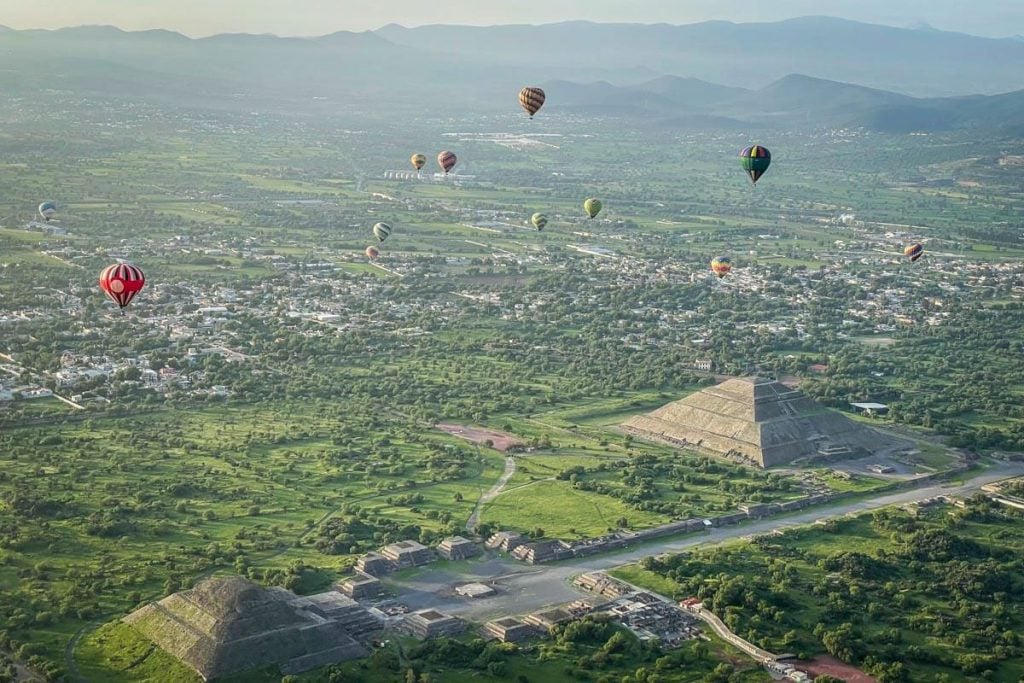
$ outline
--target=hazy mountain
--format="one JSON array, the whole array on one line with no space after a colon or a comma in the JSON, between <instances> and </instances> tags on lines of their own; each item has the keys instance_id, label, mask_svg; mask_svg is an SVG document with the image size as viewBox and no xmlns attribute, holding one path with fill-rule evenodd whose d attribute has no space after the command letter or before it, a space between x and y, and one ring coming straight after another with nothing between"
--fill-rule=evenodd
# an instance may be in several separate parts
<instances>
[{"instance_id":1,"label":"hazy mountain","mask_svg":"<svg viewBox=\"0 0 1024 683\"><path fill-rule=\"evenodd\" d=\"M680 26L573 22L535 26L468 27L443 25L408 28L389 24L376 32L394 43L482 62L540 68L558 66L645 66L658 72L747 87L760 87L794 72L921 96L1004 92L1024 87L1024 43L1010 39L990 39L934 30L896 28L823 17L808 17L773 23L736 24L719 21Z\"/></svg>"},{"instance_id":2,"label":"hazy mountain","mask_svg":"<svg viewBox=\"0 0 1024 683\"><path fill-rule=\"evenodd\" d=\"M588 84L566 83L548 83L552 112L562 108L653 119L688 127L702 123L710 127L733 127L754 124L785 127L860 127L883 132L935 131L971 126L988 129L1024 125L1024 91L996 95L949 98L917 98L881 90L794 74L754 91L724 87L695 80L666 88L664 79L627 87L616 87L604 82Z\"/></svg>"},{"instance_id":3,"label":"hazy mountain","mask_svg":"<svg viewBox=\"0 0 1024 683\"><path fill-rule=\"evenodd\" d=\"M789 127L861 126L884 131L936 130L971 125L1000 128L1024 123L1024 96L1020 93L949 98L921 98L830 79L789 73L751 90L661 72L685 51L696 54L713 44L730 44L717 68L727 68L732 55L746 54L747 67L780 58L786 50L731 45L736 33L794 31L833 26L840 46L844 34L907 31L825 19L811 19L773 24L737 25L720 22L690 26L601 25L578 23L533 27L429 27L411 30L390 26L378 32L341 32L314 38L283 38L271 35L225 34L196 40L170 31L126 32L111 26L91 26L51 31L0 31L0 89L7 94L52 99L54 94L96 96L242 111L274 110L298 115L393 110L428 112L436 116L517 112L515 94L524 83L539 83L549 91L547 112L632 117L641 125L728 128L753 125ZM1012 41L991 41L931 30L928 39L988 46L1015 46L1024 56L1024 46ZM500 63L507 44L531 35L547 37L519 48L525 63ZM932 78L963 76L992 55L975 53L956 73L944 74L938 65L929 69ZM790 51L829 61L827 43L805 45L792 38ZM457 37L466 39L436 50L431 41L450 41ZM875 79L903 70L903 61L900 68L875 70ZM535 66L540 59L567 60L553 67ZM423 45L401 45L393 41L414 39ZM582 54L572 46L593 41ZM920 67L920 60L910 60L908 71ZM762 77L771 69L750 68ZM686 31L692 40L680 41Z\"/></svg>"}]
</instances>

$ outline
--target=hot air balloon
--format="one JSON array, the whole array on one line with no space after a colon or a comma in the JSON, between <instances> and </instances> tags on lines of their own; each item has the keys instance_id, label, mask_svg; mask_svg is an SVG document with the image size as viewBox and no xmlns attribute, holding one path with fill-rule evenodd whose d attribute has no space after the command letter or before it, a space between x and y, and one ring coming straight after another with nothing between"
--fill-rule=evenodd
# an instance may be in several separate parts
<instances>
[{"instance_id":1,"label":"hot air balloon","mask_svg":"<svg viewBox=\"0 0 1024 683\"><path fill-rule=\"evenodd\" d=\"M57 209L56 203L51 201L47 201L40 204L38 208L39 214L48 222L52 220L56 213Z\"/></svg>"},{"instance_id":2,"label":"hot air balloon","mask_svg":"<svg viewBox=\"0 0 1024 683\"><path fill-rule=\"evenodd\" d=\"M452 151L442 151L437 158L438 163L446 175L454 168L457 162L457 157Z\"/></svg>"},{"instance_id":3,"label":"hot air balloon","mask_svg":"<svg viewBox=\"0 0 1024 683\"><path fill-rule=\"evenodd\" d=\"M711 269L716 276L720 279L726 276L731 270L731 259L726 256L717 256L711 262Z\"/></svg>"},{"instance_id":4,"label":"hot air balloon","mask_svg":"<svg viewBox=\"0 0 1024 683\"><path fill-rule=\"evenodd\" d=\"M531 222L538 231L542 231L548 223L548 219L546 215L542 213L534 213L531 218Z\"/></svg>"},{"instance_id":5,"label":"hot air balloon","mask_svg":"<svg viewBox=\"0 0 1024 683\"><path fill-rule=\"evenodd\" d=\"M390 225L382 222L378 222L372 227L373 233L379 242L383 242L390 236L392 229Z\"/></svg>"},{"instance_id":6,"label":"hot air balloon","mask_svg":"<svg viewBox=\"0 0 1024 683\"><path fill-rule=\"evenodd\" d=\"M365 252L370 261L376 261L380 254L380 252L378 248L374 246L370 246L366 248Z\"/></svg>"},{"instance_id":7,"label":"hot air balloon","mask_svg":"<svg viewBox=\"0 0 1024 683\"><path fill-rule=\"evenodd\" d=\"M755 185L769 167L771 162L771 152L766 148L759 145L755 145L743 149L740 155L741 165Z\"/></svg>"},{"instance_id":8,"label":"hot air balloon","mask_svg":"<svg viewBox=\"0 0 1024 683\"><path fill-rule=\"evenodd\" d=\"M106 295L119 306L122 313L129 304L143 287L145 283L144 273L136 266L122 262L107 267L100 273L99 284Z\"/></svg>"},{"instance_id":9,"label":"hot air balloon","mask_svg":"<svg viewBox=\"0 0 1024 683\"><path fill-rule=\"evenodd\" d=\"M544 91L540 88L536 87L524 87L519 94L519 101L524 110L529 114L531 119L542 107L546 99Z\"/></svg>"},{"instance_id":10,"label":"hot air balloon","mask_svg":"<svg viewBox=\"0 0 1024 683\"><path fill-rule=\"evenodd\" d=\"M904 255L908 257L911 262L915 262L921 258L924 252L923 245L919 243L915 243L907 246L904 250Z\"/></svg>"},{"instance_id":11,"label":"hot air balloon","mask_svg":"<svg viewBox=\"0 0 1024 683\"><path fill-rule=\"evenodd\" d=\"M593 198L587 198L584 203L584 210L591 220L600 213L603 207L602 203L599 199Z\"/></svg>"},{"instance_id":12,"label":"hot air balloon","mask_svg":"<svg viewBox=\"0 0 1024 683\"><path fill-rule=\"evenodd\" d=\"M418 173L425 165L428 158L423 154L418 153L411 156L410 161Z\"/></svg>"}]
</instances>

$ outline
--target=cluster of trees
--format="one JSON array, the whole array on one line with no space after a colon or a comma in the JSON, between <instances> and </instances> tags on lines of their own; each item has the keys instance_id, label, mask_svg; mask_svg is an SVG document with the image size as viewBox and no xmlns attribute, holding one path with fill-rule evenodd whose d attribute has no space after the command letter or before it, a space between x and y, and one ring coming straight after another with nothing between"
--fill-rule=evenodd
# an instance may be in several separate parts
<instances>
[{"instance_id":1,"label":"cluster of trees","mask_svg":"<svg viewBox=\"0 0 1024 683\"><path fill-rule=\"evenodd\" d=\"M823 528L793 531L780 538L761 537L749 546L643 560L644 567L676 582L679 596L697 595L736 633L772 651L795 651L803 658L822 651L862 668L883 683L910 680L919 667L940 666L954 676L993 675L1006 660L1019 661L1024 655L1018 632L1024 622L1020 577L1024 568L1024 535L1019 532L1020 515L994 507L986 498L978 497L951 517L945 510L917 518L901 510L879 510L869 519L835 521ZM875 550L822 550L833 547L830 537L861 537L865 546Z\"/></svg>"}]
</instances>

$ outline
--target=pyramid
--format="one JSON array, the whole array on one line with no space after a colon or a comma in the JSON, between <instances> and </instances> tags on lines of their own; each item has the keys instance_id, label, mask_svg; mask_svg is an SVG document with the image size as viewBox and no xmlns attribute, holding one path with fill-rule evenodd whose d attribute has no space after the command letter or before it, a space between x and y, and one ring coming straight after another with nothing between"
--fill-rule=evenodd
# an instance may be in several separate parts
<instances>
[{"instance_id":1,"label":"pyramid","mask_svg":"<svg viewBox=\"0 0 1024 683\"><path fill-rule=\"evenodd\" d=\"M344 660L367 656L367 649L352 636L365 633L367 615L371 623L376 621L354 602L338 593L302 598L282 588L262 588L240 577L206 579L192 589L176 593L133 612L124 619L163 649L196 671L206 681L234 673L276 664L285 673L295 673Z\"/></svg>"},{"instance_id":2,"label":"pyramid","mask_svg":"<svg viewBox=\"0 0 1024 683\"><path fill-rule=\"evenodd\" d=\"M798 390L792 389L776 381L758 377L747 377L728 380L666 405L650 413L633 417L622 425L625 430L643 438L679 445L695 446L722 455L738 455L764 468L788 463L801 458L825 457L835 459L865 456L875 452L907 446L902 441L855 422L817 403Z\"/></svg>"}]
</instances>

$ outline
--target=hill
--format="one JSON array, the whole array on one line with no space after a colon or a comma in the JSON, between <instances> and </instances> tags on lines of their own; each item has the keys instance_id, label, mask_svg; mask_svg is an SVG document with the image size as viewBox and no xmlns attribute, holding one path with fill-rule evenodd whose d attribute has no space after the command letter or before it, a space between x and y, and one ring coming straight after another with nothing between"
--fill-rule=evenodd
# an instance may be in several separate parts
<instances>
[{"instance_id":1,"label":"hill","mask_svg":"<svg viewBox=\"0 0 1024 683\"><path fill-rule=\"evenodd\" d=\"M947 98L919 98L857 85L792 74L756 91L721 86L696 80L667 77L632 86L614 86L606 82L587 84L557 82L546 84L557 96L549 98L552 112L561 107L577 110L664 119L661 123L687 128L699 125L715 128L756 125L810 129L820 127L864 128L880 132L901 133L972 127L987 129L1009 128L1024 125L1024 90L996 95Z\"/></svg>"},{"instance_id":2,"label":"hill","mask_svg":"<svg viewBox=\"0 0 1024 683\"><path fill-rule=\"evenodd\" d=\"M390 24L376 33L394 43L440 54L457 55L476 62L537 68L566 67L616 68L626 65L642 65L660 72L757 89L792 73L803 73L824 79L849 82L921 96L937 96L1003 92L1023 87L1024 43L1010 39L997 40L935 30L895 28L825 17L806 17L779 22L737 24L719 21L682 25L601 24L586 22L571 22L534 26L527 25L483 27L434 25L410 29Z\"/></svg>"}]
</instances>

